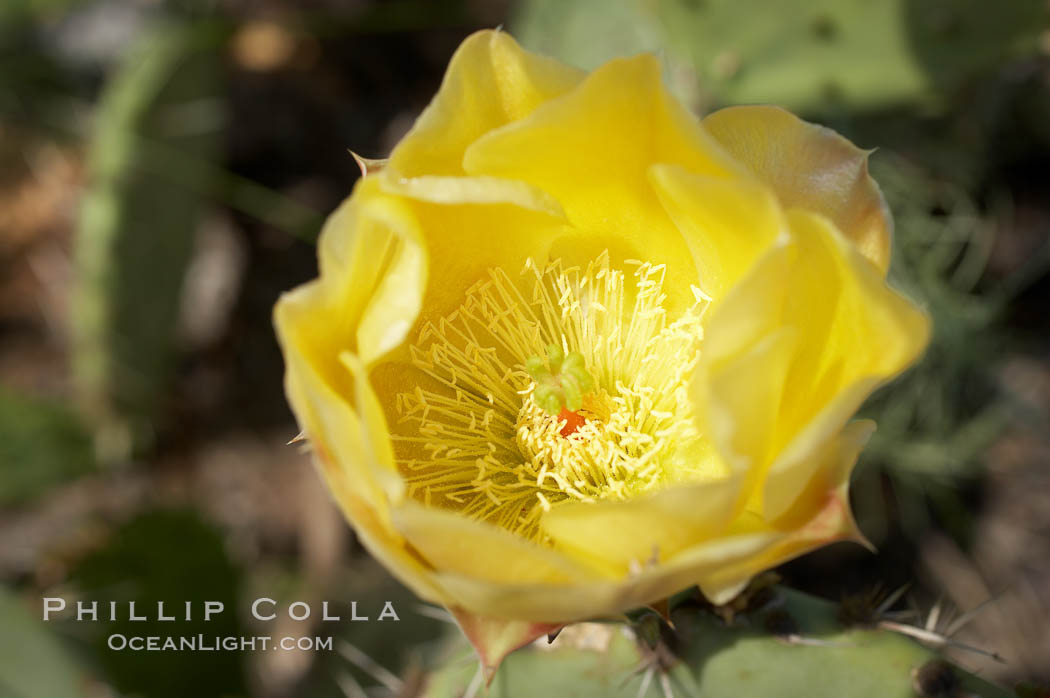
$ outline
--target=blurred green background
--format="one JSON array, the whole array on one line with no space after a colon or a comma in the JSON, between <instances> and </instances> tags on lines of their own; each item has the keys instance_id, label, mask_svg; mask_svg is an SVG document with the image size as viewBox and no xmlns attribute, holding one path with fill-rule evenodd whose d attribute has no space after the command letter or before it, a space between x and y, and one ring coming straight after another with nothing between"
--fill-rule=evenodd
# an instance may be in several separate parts
<instances>
[{"instance_id":1,"label":"blurred green background","mask_svg":"<svg viewBox=\"0 0 1050 698\"><path fill-rule=\"evenodd\" d=\"M911 584L905 601L941 630L956 616L986 604L952 639L1004 657L1005 663L960 648L959 663L1003 683L1050 679L1050 64L1050 6L1042 0L545 0L2 0L0 30L0 698L298 696L412 695L449 628L391 580L356 543L297 447L285 445L297 432L280 388L283 369L269 319L277 294L316 275L313 242L324 216L348 193L358 173L347 147L370 158L386 156L434 92L453 49L475 29L503 25L526 46L588 69L613 56L655 50L670 85L699 114L733 103L775 102L838 130L863 147L878 147L871 165L897 217L892 282L931 310L937 334L923 362L864 407L880 425L854 476L854 507L878 554L850 545L835 545L781 568L786 583L830 598ZM350 650L342 652L139 653L107 651L106 635L127 630L127 622L40 622L42 596L107 600L224 600L231 611L209 626L179 625L181 633L338 635L401 679L386 677ZM402 623L253 625L245 604L262 595L288 600L395 600Z\"/></svg>"}]
</instances>

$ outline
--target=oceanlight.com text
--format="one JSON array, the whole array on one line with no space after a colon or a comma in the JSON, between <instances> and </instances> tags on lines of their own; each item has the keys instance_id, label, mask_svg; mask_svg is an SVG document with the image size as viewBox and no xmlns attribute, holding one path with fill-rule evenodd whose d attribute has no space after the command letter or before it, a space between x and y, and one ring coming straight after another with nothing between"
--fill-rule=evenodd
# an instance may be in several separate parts
<instances>
[{"instance_id":1,"label":"oceanlight.com text","mask_svg":"<svg viewBox=\"0 0 1050 698\"><path fill-rule=\"evenodd\" d=\"M179 636L146 636L115 633L110 635L107 640L107 647L114 651L202 651L206 652L229 651L331 651L333 647L333 637L287 636L276 638L269 636L211 636L203 634Z\"/></svg>"}]
</instances>

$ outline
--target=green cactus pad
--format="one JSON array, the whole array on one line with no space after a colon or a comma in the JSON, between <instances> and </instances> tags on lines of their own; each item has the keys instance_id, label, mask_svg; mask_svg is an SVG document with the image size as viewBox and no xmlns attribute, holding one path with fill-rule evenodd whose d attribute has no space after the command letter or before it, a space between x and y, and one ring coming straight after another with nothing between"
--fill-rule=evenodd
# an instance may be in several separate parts
<instances>
[{"instance_id":1,"label":"green cactus pad","mask_svg":"<svg viewBox=\"0 0 1050 698\"><path fill-rule=\"evenodd\" d=\"M985 698L1007 698L1013 694L945 662L938 653L898 633L870 628L845 628L838 622L838 605L778 587L760 610L737 613L730 625L706 604L691 600L678 604L671 613L674 630L664 627L660 643L639 642L633 630L623 624L569 626L550 647L531 646L510 655L498 671L487 694L490 698L527 698L531 696L573 696L579 698L657 698L664 695L661 683L669 685L673 696L701 696L705 698L771 697L784 698L908 698L925 695L973 695ZM465 651L461 644L445 666L430 677L423 695L429 698L460 698L475 679L476 663L461 660Z\"/></svg>"}]
</instances>

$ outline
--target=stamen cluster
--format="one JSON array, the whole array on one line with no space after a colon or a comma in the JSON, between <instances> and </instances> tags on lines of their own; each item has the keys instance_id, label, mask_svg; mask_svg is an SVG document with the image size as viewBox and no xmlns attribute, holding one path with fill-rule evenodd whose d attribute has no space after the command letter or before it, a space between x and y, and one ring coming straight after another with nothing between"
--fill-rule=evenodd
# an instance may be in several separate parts
<instances>
[{"instance_id":1,"label":"stamen cluster","mask_svg":"<svg viewBox=\"0 0 1050 698\"><path fill-rule=\"evenodd\" d=\"M689 477L689 460L675 457L700 437L693 423L686 386L700 353L703 299L672 322L664 308L664 266L630 261L635 285L626 293L623 270L611 268L605 253L582 270L554 263L542 269L527 261L521 285L498 267L468 291L463 305L449 317L423 327L412 349L412 363L440 386L399 395L400 435L395 437L398 461L412 496L427 504L450 508L534 539L543 539L539 523L543 513L563 502L628 498ZM580 419L573 429L566 426L569 413Z\"/></svg>"}]
</instances>

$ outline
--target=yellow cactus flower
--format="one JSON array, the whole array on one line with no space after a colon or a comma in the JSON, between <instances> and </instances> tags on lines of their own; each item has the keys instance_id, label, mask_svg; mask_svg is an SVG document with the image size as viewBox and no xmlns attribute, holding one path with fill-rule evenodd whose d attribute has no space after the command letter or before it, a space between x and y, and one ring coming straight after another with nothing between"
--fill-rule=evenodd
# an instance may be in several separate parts
<instances>
[{"instance_id":1,"label":"yellow cactus flower","mask_svg":"<svg viewBox=\"0 0 1050 698\"><path fill-rule=\"evenodd\" d=\"M833 132L773 107L734 107L696 120L662 85L658 60L650 54L614 60L588 74L523 50L505 33L484 30L466 39L453 57L439 92L385 163L361 160L365 175L328 221L319 240L319 278L281 296L274 319L287 365L286 391L327 485L367 549L420 596L451 609L490 671L509 650L570 621L611 615L657 601L694 584L714 603L727 602L756 574L804 552L839 539L863 540L850 515L846 493L851 469L874 425L850 419L869 393L913 362L929 339L928 316L885 284L892 224L879 190L867 173L867 154Z\"/></svg>"}]
</instances>

